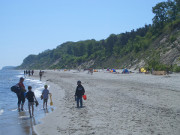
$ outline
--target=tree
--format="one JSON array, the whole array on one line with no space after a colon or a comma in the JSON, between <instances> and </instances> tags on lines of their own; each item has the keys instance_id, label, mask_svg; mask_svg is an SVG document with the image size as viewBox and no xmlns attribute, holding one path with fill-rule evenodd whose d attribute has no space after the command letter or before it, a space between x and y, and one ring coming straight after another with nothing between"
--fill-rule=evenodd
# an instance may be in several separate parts
<instances>
[{"instance_id":1,"label":"tree","mask_svg":"<svg viewBox=\"0 0 180 135\"><path fill-rule=\"evenodd\" d=\"M92 44L88 44L87 50L88 56L88 57L92 54L92 50L93 48Z\"/></svg>"},{"instance_id":2,"label":"tree","mask_svg":"<svg viewBox=\"0 0 180 135\"><path fill-rule=\"evenodd\" d=\"M178 11L180 11L180 0L175 0L177 8L178 8Z\"/></svg>"},{"instance_id":3,"label":"tree","mask_svg":"<svg viewBox=\"0 0 180 135\"><path fill-rule=\"evenodd\" d=\"M175 0L177 12L177 15L176 16L180 18L180 0Z\"/></svg>"},{"instance_id":4,"label":"tree","mask_svg":"<svg viewBox=\"0 0 180 135\"><path fill-rule=\"evenodd\" d=\"M107 55L111 55L112 54L114 45L117 40L117 36L115 34L111 34L107 39L106 46L106 53Z\"/></svg>"},{"instance_id":5,"label":"tree","mask_svg":"<svg viewBox=\"0 0 180 135\"><path fill-rule=\"evenodd\" d=\"M168 11L167 12L169 21L174 21L175 20L178 13L178 8L175 2L170 0L168 0L167 5L168 3Z\"/></svg>"},{"instance_id":6,"label":"tree","mask_svg":"<svg viewBox=\"0 0 180 135\"><path fill-rule=\"evenodd\" d=\"M71 46L67 46L67 53L71 55L73 54L72 49L72 47Z\"/></svg>"},{"instance_id":7,"label":"tree","mask_svg":"<svg viewBox=\"0 0 180 135\"><path fill-rule=\"evenodd\" d=\"M79 56L83 56L85 52L85 49L83 44L81 44L79 48Z\"/></svg>"},{"instance_id":8,"label":"tree","mask_svg":"<svg viewBox=\"0 0 180 135\"><path fill-rule=\"evenodd\" d=\"M168 20L168 16L167 12L168 8L168 3L166 2L162 2L158 3L155 7L153 7L152 11L155 15L153 19L153 21L154 25L160 28L162 28L163 27L165 22Z\"/></svg>"}]
</instances>

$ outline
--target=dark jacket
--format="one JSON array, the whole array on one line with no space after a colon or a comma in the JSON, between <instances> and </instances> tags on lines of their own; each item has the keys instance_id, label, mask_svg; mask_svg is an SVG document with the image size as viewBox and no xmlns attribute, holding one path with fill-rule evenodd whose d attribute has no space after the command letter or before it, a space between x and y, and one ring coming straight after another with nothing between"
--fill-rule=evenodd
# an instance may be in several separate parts
<instances>
[{"instance_id":1,"label":"dark jacket","mask_svg":"<svg viewBox=\"0 0 180 135\"><path fill-rule=\"evenodd\" d=\"M35 98L34 92L30 91L28 91L26 95L26 99L27 98L29 102L34 102L34 96Z\"/></svg>"},{"instance_id":2,"label":"dark jacket","mask_svg":"<svg viewBox=\"0 0 180 135\"><path fill-rule=\"evenodd\" d=\"M85 91L83 86L82 85L78 85L76 89L75 96L80 97L82 97L84 95Z\"/></svg>"}]
</instances>

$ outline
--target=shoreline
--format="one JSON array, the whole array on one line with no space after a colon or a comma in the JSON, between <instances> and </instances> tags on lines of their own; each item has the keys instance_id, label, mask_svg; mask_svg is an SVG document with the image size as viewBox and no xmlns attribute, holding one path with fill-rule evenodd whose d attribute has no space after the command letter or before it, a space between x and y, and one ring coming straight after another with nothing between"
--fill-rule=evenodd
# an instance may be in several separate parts
<instances>
[{"instance_id":1,"label":"shoreline","mask_svg":"<svg viewBox=\"0 0 180 135\"><path fill-rule=\"evenodd\" d=\"M49 119L51 119L51 114L52 116L54 112L55 114L57 110L57 101L58 103L57 99L57 90L61 90L58 93L59 95L60 93L62 100L64 97L64 92L63 90L59 88L59 89L56 88L60 87L56 84L52 82L50 81L52 80L46 80L47 78L46 78L44 74L41 81L46 84L48 85L48 88L50 92L51 94L52 92L52 96L53 106L55 109L49 113L46 113L46 115L38 121L40 121L40 124L34 125L34 131L37 135L42 134L44 134L43 130L40 130L46 128L44 127L49 127L49 124L46 123L49 123ZM36 75L32 76L31 76L28 78L39 80L39 77L36 72ZM50 98L48 101L48 110L50 106ZM41 102L43 102L42 99Z\"/></svg>"},{"instance_id":2,"label":"shoreline","mask_svg":"<svg viewBox=\"0 0 180 135\"><path fill-rule=\"evenodd\" d=\"M142 134L151 135L155 135L159 134L168 135L168 134L175 135L179 135L180 131L180 109L179 105L180 99L180 88L179 84L180 78L180 74L173 74L169 76L158 76L139 74L134 73L125 75L100 72L95 73L91 75L86 72L64 71L45 70L45 73L41 80L51 86L49 89L52 94L53 101L55 108L54 112L49 113L41 120L41 124L35 125L34 128L38 135L49 134L57 135L60 134L72 134L76 135L83 134L123 134L144 135ZM86 91L87 101L84 101L84 108L80 109L76 109L76 104L74 100L74 94L77 80L81 80ZM35 76L36 79L40 77Z\"/></svg>"}]
</instances>

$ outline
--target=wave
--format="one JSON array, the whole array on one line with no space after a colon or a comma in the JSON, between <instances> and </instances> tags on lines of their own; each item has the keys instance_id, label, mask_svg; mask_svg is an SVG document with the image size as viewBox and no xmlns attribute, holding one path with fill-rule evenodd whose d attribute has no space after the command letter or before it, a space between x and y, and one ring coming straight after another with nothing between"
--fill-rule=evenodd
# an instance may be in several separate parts
<instances>
[{"instance_id":1,"label":"wave","mask_svg":"<svg viewBox=\"0 0 180 135\"><path fill-rule=\"evenodd\" d=\"M24 77L24 74L23 73L19 73L21 74L15 76L18 78Z\"/></svg>"},{"instance_id":2,"label":"wave","mask_svg":"<svg viewBox=\"0 0 180 135\"><path fill-rule=\"evenodd\" d=\"M45 82L43 82L39 80L29 78L25 78L25 83L27 88L27 86L32 86L32 91L36 94L34 95L38 98L40 98L41 95L44 88ZM19 77L24 77L23 73L18 75L15 77L21 78ZM50 87L49 85L48 87Z\"/></svg>"},{"instance_id":3,"label":"wave","mask_svg":"<svg viewBox=\"0 0 180 135\"><path fill-rule=\"evenodd\" d=\"M1 115L5 112L4 111L2 108L0 111L0 115Z\"/></svg>"},{"instance_id":4,"label":"wave","mask_svg":"<svg viewBox=\"0 0 180 135\"><path fill-rule=\"evenodd\" d=\"M33 90L35 94L35 96L39 98L42 94L42 90L44 89L43 85L42 87L36 88Z\"/></svg>"},{"instance_id":5,"label":"wave","mask_svg":"<svg viewBox=\"0 0 180 135\"><path fill-rule=\"evenodd\" d=\"M27 84L32 86L32 90L35 94L35 95L38 99L41 95L44 88L45 83L38 80L32 79L26 78L28 79L25 79L27 83Z\"/></svg>"},{"instance_id":6,"label":"wave","mask_svg":"<svg viewBox=\"0 0 180 135\"><path fill-rule=\"evenodd\" d=\"M19 109L15 108L17 109L13 109L10 111L17 111Z\"/></svg>"},{"instance_id":7,"label":"wave","mask_svg":"<svg viewBox=\"0 0 180 135\"><path fill-rule=\"evenodd\" d=\"M38 80L32 79L28 79L30 78L24 80L26 80L27 81L39 84L44 84L44 83Z\"/></svg>"}]
</instances>

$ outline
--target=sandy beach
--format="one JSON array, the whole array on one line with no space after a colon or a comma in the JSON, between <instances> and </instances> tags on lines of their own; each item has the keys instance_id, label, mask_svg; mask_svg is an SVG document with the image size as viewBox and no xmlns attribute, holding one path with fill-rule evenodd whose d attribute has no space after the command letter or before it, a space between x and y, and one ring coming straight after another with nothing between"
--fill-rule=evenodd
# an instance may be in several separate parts
<instances>
[{"instance_id":1,"label":"sandy beach","mask_svg":"<svg viewBox=\"0 0 180 135\"><path fill-rule=\"evenodd\" d=\"M42 81L46 82L50 87L50 91L52 94L55 109L52 113L48 113L46 117L41 120L41 124L35 126L35 131L40 135L88 135L92 134L99 135L180 135L180 74L174 74L163 76L146 75L137 73L127 74L117 74L109 73L104 71L96 72L92 75L88 74L87 71L83 72L72 71L53 71L47 70L43 76ZM87 99L84 103L84 107L80 109L76 108L76 103L74 97L76 86L76 81L81 80L86 92ZM38 72L37 70L35 78L38 78Z\"/></svg>"}]
</instances>

